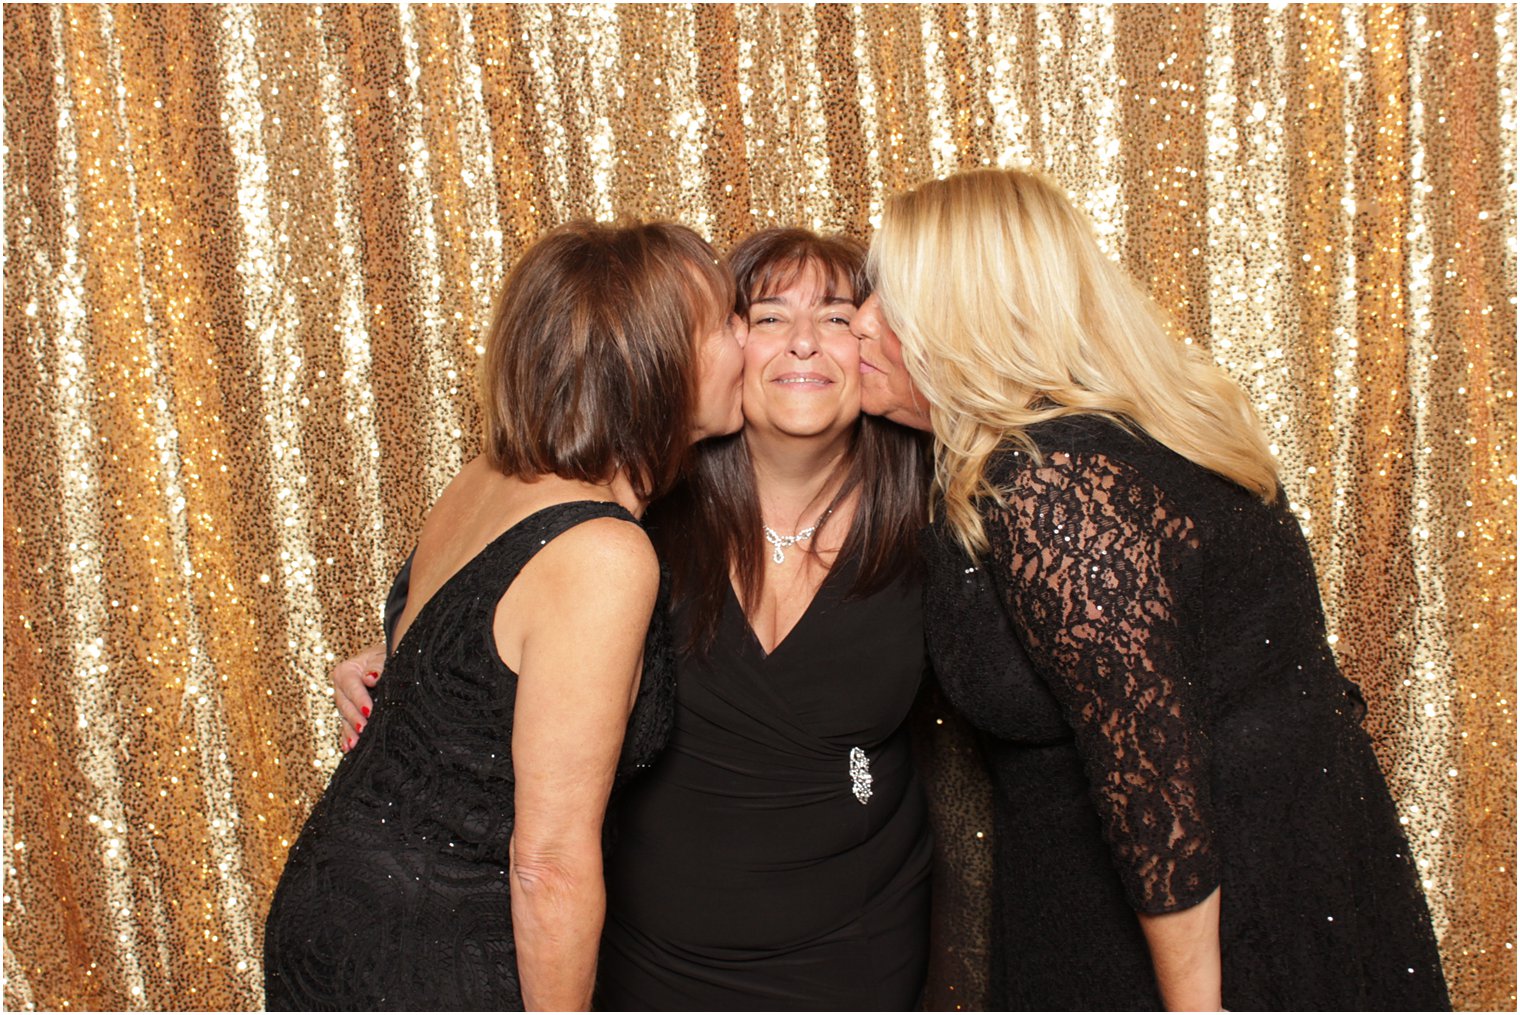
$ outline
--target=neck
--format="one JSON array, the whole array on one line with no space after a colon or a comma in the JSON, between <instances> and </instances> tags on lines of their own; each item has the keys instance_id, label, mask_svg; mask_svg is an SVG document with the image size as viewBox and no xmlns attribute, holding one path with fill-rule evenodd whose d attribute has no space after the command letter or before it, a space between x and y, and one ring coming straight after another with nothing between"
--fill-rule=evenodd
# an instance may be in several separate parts
<instances>
[{"instance_id":1,"label":"neck","mask_svg":"<svg viewBox=\"0 0 1520 1015\"><path fill-rule=\"evenodd\" d=\"M817 437L800 438L783 435L757 435L747 431L745 436L753 466L762 519L785 534L815 525L844 478L842 466L850 447L850 430L841 433Z\"/></svg>"},{"instance_id":2,"label":"neck","mask_svg":"<svg viewBox=\"0 0 1520 1015\"><path fill-rule=\"evenodd\" d=\"M617 504L627 510L636 517L641 517L647 506L647 501L637 496L632 483L625 472L619 470L610 480L603 482L594 482L566 479L550 476L541 476L534 482L541 482L546 480L566 483L577 493L590 500L602 500Z\"/></svg>"},{"instance_id":3,"label":"neck","mask_svg":"<svg viewBox=\"0 0 1520 1015\"><path fill-rule=\"evenodd\" d=\"M607 492L611 499L627 510L635 517L642 517L649 502L636 494L632 483L625 472L620 470L614 476L610 482L598 488Z\"/></svg>"}]
</instances>

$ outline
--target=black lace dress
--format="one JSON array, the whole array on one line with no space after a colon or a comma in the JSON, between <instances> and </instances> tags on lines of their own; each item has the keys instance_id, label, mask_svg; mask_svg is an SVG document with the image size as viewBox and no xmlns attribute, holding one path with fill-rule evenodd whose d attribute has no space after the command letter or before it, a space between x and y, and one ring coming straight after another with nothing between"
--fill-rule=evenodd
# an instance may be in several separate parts
<instances>
[{"instance_id":1,"label":"black lace dress","mask_svg":"<svg viewBox=\"0 0 1520 1015\"><path fill-rule=\"evenodd\" d=\"M579 522L602 517L633 518L616 505L586 501L550 506L510 528L450 578L420 610L386 665L369 722L353 750L343 759L293 847L276 891L265 930L266 1005L271 1009L310 1010L361 1009L522 1009L510 912L508 850L514 819L511 745L516 676L498 657L492 631L495 606L521 569L543 545ZM673 705L673 672L663 588L650 627L641 682L619 765L619 781L654 758L668 736Z\"/></svg>"},{"instance_id":2,"label":"black lace dress","mask_svg":"<svg viewBox=\"0 0 1520 1015\"><path fill-rule=\"evenodd\" d=\"M1223 1002L1231 1009L1438 1009L1450 1007L1431 924L1396 812L1360 721L1366 709L1358 689L1340 675L1330 648L1308 546L1282 495L1272 506L1144 437L1093 416L1042 423L1030 431L1046 460L1040 468L1023 452L1002 450L988 462L988 477L1008 494L1006 507L988 502L982 512L992 550L978 566L940 529L928 539L927 632L934 667L947 697L979 730L993 779L995 863L990 1007L1008 1009L1157 1009L1160 1002L1136 911L1155 915L1189 908L1220 887Z\"/></svg>"}]
</instances>

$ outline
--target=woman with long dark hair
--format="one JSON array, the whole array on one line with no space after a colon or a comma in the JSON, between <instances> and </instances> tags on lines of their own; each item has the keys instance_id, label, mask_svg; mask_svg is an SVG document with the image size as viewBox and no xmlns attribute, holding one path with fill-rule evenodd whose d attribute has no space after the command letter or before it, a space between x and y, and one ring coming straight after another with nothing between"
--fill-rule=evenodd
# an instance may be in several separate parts
<instances>
[{"instance_id":1,"label":"woman with long dark hair","mask_svg":"<svg viewBox=\"0 0 1520 1015\"><path fill-rule=\"evenodd\" d=\"M770 230L750 237L729 255L739 313L746 323L743 431L700 447L686 479L652 512L650 528L673 577L673 617L679 650L676 722L669 747L620 808L617 848L608 860L609 916L597 1002L609 1009L903 1009L917 1006L927 957L929 841L922 795L903 724L926 672L916 538L923 521L927 475L923 443L914 432L860 414L858 345L848 327L864 288L860 245L799 230Z\"/></svg>"}]
</instances>

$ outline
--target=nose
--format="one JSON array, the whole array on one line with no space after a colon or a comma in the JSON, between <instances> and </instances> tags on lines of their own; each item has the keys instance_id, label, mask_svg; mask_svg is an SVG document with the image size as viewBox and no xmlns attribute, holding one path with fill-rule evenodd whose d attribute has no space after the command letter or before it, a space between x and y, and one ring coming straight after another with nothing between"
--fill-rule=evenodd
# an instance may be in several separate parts
<instances>
[{"instance_id":1,"label":"nose","mask_svg":"<svg viewBox=\"0 0 1520 1015\"><path fill-rule=\"evenodd\" d=\"M879 298L874 294L861 303L857 311L851 320L850 331L853 336L859 340L870 340L878 337L879 313Z\"/></svg>"},{"instance_id":2,"label":"nose","mask_svg":"<svg viewBox=\"0 0 1520 1015\"><path fill-rule=\"evenodd\" d=\"M809 315L802 315L793 326L788 343L788 351L797 358L805 360L810 358L819 351L818 339L814 324Z\"/></svg>"}]
</instances>

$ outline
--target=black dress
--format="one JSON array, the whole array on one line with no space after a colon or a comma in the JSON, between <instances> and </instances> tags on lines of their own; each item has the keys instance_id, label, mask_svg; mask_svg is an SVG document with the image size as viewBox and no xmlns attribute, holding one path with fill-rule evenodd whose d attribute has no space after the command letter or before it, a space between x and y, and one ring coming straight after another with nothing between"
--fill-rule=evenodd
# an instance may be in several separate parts
<instances>
[{"instance_id":1,"label":"black dress","mask_svg":"<svg viewBox=\"0 0 1520 1015\"><path fill-rule=\"evenodd\" d=\"M1009 494L1006 508L987 501L981 512L992 549L978 566L940 529L930 537L926 620L931 658L946 695L980 731L993 780L995 862L990 1007L1007 1009L1157 1009L1160 1003L1137 911L1156 914L1189 908L1220 887L1223 1002L1230 1009L1440 1009L1450 1007L1430 921L1396 812L1360 721L1366 709L1357 687L1342 677L1330 649L1309 549L1283 495L1271 505L1150 440L1096 417L1070 417L1030 428L1045 466L1019 451L1001 450L988 461L988 478Z\"/></svg>"},{"instance_id":2,"label":"black dress","mask_svg":"<svg viewBox=\"0 0 1520 1015\"><path fill-rule=\"evenodd\" d=\"M368 725L352 751L343 759L290 853L267 919L265 946L266 1005L271 1009L521 1009L508 885L508 849L514 822L511 742L517 676L499 660L492 629L496 605L517 574L543 545L579 522L602 517L633 518L617 505L584 501L555 505L534 513L502 534L450 578L421 609L388 661ZM646 645L643 674L619 765L619 779L652 760L669 734L673 671L662 589Z\"/></svg>"},{"instance_id":3,"label":"black dress","mask_svg":"<svg viewBox=\"0 0 1520 1015\"><path fill-rule=\"evenodd\" d=\"M904 722L925 673L921 583L901 579L869 597L847 598L854 566L839 562L794 630L767 656L731 594L708 658L681 658L675 724L669 747L654 768L619 801L617 847L607 859L608 916L599 971L597 1007L615 1010L771 1010L904 1009L916 1006L926 964L930 849L922 793L911 759Z\"/></svg>"}]
</instances>

